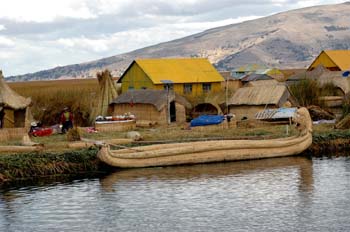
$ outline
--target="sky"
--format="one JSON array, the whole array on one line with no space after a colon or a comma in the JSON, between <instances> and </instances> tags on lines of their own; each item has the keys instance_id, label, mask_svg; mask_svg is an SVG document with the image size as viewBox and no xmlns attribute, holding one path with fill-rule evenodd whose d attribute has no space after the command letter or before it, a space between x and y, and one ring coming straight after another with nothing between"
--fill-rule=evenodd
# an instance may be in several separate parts
<instances>
[{"instance_id":1,"label":"sky","mask_svg":"<svg viewBox=\"0 0 350 232\"><path fill-rule=\"evenodd\" d=\"M246 21L293 9L316 5L342 3L346 0L306 0L302 1L294 0L0 0L0 68L6 76L25 74L65 65L86 62L127 52L137 49L183 37L215 27Z\"/></svg>"}]
</instances>

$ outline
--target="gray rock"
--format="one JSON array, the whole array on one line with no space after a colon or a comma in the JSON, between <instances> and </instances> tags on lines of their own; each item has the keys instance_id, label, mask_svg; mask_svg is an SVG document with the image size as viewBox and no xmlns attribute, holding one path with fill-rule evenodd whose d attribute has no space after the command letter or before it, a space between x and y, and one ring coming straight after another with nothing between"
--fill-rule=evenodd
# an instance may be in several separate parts
<instances>
[{"instance_id":1,"label":"gray rock","mask_svg":"<svg viewBox=\"0 0 350 232\"><path fill-rule=\"evenodd\" d=\"M126 138L127 138L131 139L135 141L139 141L143 139L140 133L136 131L129 131L128 133L127 131Z\"/></svg>"}]
</instances>

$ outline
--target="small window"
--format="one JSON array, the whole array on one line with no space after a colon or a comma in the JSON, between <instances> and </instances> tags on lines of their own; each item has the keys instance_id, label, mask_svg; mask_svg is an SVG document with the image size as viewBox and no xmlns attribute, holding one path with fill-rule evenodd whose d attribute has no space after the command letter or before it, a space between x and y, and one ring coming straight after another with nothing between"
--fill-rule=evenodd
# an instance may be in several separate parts
<instances>
[{"instance_id":1,"label":"small window","mask_svg":"<svg viewBox=\"0 0 350 232\"><path fill-rule=\"evenodd\" d=\"M186 94L191 94L192 92L192 84L184 84L183 89L183 93Z\"/></svg>"},{"instance_id":2,"label":"small window","mask_svg":"<svg viewBox=\"0 0 350 232\"><path fill-rule=\"evenodd\" d=\"M203 83L202 88L204 93L209 93L211 90L211 83Z\"/></svg>"},{"instance_id":3,"label":"small window","mask_svg":"<svg viewBox=\"0 0 350 232\"><path fill-rule=\"evenodd\" d=\"M173 88L173 84L164 84L164 90L173 90L174 86Z\"/></svg>"}]
</instances>

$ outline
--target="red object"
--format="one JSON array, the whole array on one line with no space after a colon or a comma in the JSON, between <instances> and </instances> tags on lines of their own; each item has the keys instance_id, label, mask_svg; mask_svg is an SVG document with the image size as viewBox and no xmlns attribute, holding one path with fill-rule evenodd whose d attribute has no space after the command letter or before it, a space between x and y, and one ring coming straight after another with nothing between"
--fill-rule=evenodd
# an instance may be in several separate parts
<instances>
[{"instance_id":1,"label":"red object","mask_svg":"<svg viewBox=\"0 0 350 232\"><path fill-rule=\"evenodd\" d=\"M67 121L68 121L68 120L73 122L73 114L70 112L68 112L69 116L69 118L67 119L65 115L65 112L62 112L60 118L60 120L62 124Z\"/></svg>"},{"instance_id":2,"label":"red object","mask_svg":"<svg viewBox=\"0 0 350 232\"><path fill-rule=\"evenodd\" d=\"M33 136L37 137L37 136L39 137L48 136L52 134L53 133L53 129L51 128L41 128L37 129L34 129L32 133Z\"/></svg>"}]
</instances>

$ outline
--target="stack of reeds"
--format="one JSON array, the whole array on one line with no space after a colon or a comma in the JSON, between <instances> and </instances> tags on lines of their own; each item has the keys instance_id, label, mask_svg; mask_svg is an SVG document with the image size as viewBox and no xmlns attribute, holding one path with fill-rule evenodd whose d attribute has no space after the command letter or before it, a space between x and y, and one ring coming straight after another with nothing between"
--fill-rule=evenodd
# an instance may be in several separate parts
<instances>
[{"instance_id":1,"label":"stack of reeds","mask_svg":"<svg viewBox=\"0 0 350 232\"><path fill-rule=\"evenodd\" d=\"M97 107L96 108L92 110L91 119L95 119L95 117L99 115L103 116L107 116L108 112L108 108L113 99L115 99L118 95L116 83L113 81L112 76L109 70L105 70L105 71L97 73L97 77L99 84L99 91Z\"/></svg>"},{"instance_id":2,"label":"stack of reeds","mask_svg":"<svg viewBox=\"0 0 350 232\"><path fill-rule=\"evenodd\" d=\"M7 141L15 139L20 139L25 135L27 134L27 130L24 128L2 128L0 131L0 141Z\"/></svg>"}]
</instances>

